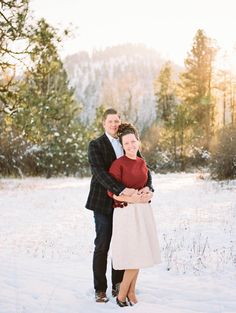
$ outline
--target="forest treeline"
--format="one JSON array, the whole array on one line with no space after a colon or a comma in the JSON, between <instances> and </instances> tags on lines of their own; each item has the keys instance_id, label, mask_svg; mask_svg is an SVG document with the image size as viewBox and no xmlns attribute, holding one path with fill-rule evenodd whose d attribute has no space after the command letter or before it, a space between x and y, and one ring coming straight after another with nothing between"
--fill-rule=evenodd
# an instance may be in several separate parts
<instances>
[{"instance_id":1,"label":"forest treeline","mask_svg":"<svg viewBox=\"0 0 236 313\"><path fill-rule=\"evenodd\" d=\"M183 171L206 168L215 179L236 179L236 84L235 73L228 67L219 68L216 61L219 54L219 49L214 40L208 37L202 29L196 31L191 49L187 54L184 65L177 77L173 64L169 61L157 65L158 71L154 71L154 66L149 70L155 73L152 83L154 111L150 119L142 119L142 115L148 108L141 83L138 89L134 82L138 79L127 66L117 68L118 78L115 87L109 88L109 74L105 77L106 83L99 81L100 85L104 86L102 96L93 104L95 113L91 121L85 118L90 112L86 106L86 98L80 98L73 85L57 48L70 33L67 29L61 34L44 19L33 22L29 9L29 0L0 0L0 25L1 29L0 42L0 177L14 176L45 176L72 175L83 176L89 174L87 155L88 142L102 132L101 117L105 109L112 106L121 112L124 119L131 121L139 126L142 142L142 152L152 170L156 172ZM117 97L116 90L120 89L125 98ZM90 94L93 94L94 88L90 88ZM81 86L85 82L81 76Z\"/></svg>"}]
</instances>

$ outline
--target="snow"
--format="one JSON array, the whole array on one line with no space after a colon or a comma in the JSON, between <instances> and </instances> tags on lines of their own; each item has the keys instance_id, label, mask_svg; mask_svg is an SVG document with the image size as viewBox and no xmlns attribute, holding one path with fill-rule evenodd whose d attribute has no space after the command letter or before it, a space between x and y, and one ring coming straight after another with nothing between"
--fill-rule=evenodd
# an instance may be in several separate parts
<instances>
[{"instance_id":1,"label":"snow","mask_svg":"<svg viewBox=\"0 0 236 313\"><path fill-rule=\"evenodd\" d=\"M110 275L110 261L108 271L108 294L110 301L106 304L95 304L91 271L94 235L94 225L92 212L84 208L89 187L90 179L64 178L47 179L41 178L26 178L24 179L0 179L0 313L108 313L121 310L111 296ZM205 177L184 173L180 174L154 175L153 178L156 191L152 202L162 250L162 263L154 267L141 270L137 285L137 295L140 302L132 307L123 308L122 310L138 313L236 313L236 181L220 183L211 181Z\"/></svg>"}]
</instances>

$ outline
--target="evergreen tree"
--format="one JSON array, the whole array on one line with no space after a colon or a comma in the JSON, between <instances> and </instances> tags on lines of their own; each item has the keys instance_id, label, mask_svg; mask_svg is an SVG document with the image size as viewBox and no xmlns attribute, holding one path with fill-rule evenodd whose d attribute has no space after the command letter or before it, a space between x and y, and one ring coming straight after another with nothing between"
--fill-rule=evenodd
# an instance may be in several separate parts
<instances>
[{"instance_id":1,"label":"evergreen tree","mask_svg":"<svg viewBox=\"0 0 236 313\"><path fill-rule=\"evenodd\" d=\"M211 174L212 178L221 180L228 179L236 179L236 128L233 124L225 126L216 132L215 142L213 142L211 164L210 163Z\"/></svg>"},{"instance_id":2,"label":"evergreen tree","mask_svg":"<svg viewBox=\"0 0 236 313\"><path fill-rule=\"evenodd\" d=\"M38 23L36 28L31 35L31 41L32 49L31 53L32 69L25 74L25 79L21 86L21 96L22 110L17 116L17 124L21 127L26 139L30 141L33 146L28 150L26 154L32 153L37 166L37 173L44 173L49 177L54 174L60 173L69 175L71 172L74 173L80 169L81 165L85 160L85 153L86 149L83 138L84 132L82 127L79 122L79 113L80 107L74 98L74 89L70 88L67 74L58 55L57 48L57 44L61 39L56 34L56 30L51 27L43 18Z\"/></svg>"},{"instance_id":3,"label":"evergreen tree","mask_svg":"<svg viewBox=\"0 0 236 313\"><path fill-rule=\"evenodd\" d=\"M100 106L96 108L96 114L95 119L91 128L92 132L91 137L95 138L102 134L104 131L102 117L103 119L103 115L106 110L107 109L105 105L101 104Z\"/></svg>"},{"instance_id":4,"label":"evergreen tree","mask_svg":"<svg viewBox=\"0 0 236 313\"><path fill-rule=\"evenodd\" d=\"M158 77L154 82L154 92L156 97L157 123L160 127L159 132L159 140L157 153L157 157L159 160L159 167L162 168L175 169L175 170L184 168L184 163L185 138L184 134L187 126L184 122L186 116L184 111L182 105L178 104L176 93L175 83L172 78L172 70L170 62L166 62L161 69Z\"/></svg>"},{"instance_id":5,"label":"evergreen tree","mask_svg":"<svg viewBox=\"0 0 236 313\"><path fill-rule=\"evenodd\" d=\"M18 62L27 51L27 41L28 37L26 29L26 23L28 15L28 10L29 0L0 0L0 27L1 31L0 40L0 115L2 111L9 114L13 114L16 110L16 106L17 102L15 101L16 93L13 87L14 79L16 67L16 62ZM20 41L22 49L17 48L19 43Z\"/></svg>"},{"instance_id":6,"label":"evergreen tree","mask_svg":"<svg viewBox=\"0 0 236 313\"><path fill-rule=\"evenodd\" d=\"M16 130L13 119L20 105L17 90L17 81L15 80L16 64L19 63L28 51L28 36L27 32L28 10L29 0L0 0L0 82L0 175L22 175L19 165L21 162L19 151L24 150L25 143L22 139L20 134Z\"/></svg>"},{"instance_id":7,"label":"evergreen tree","mask_svg":"<svg viewBox=\"0 0 236 313\"><path fill-rule=\"evenodd\" d=\"M156 98L157 105L156 106L157 116L159 120L165 123L167 123L171 121L173 112L174 112L176 104L176 100L173 81L172 78L172 71L171 64L170 62L166 62L161 69L158 77L154 83L154 91Z\"/></svg>"},{"instance_id":8,"label":"evergreen tree","mask_svg":"<svg viewBox=\"0 0 236 313\"><path fill-rule=\"evenodd\" d=\"M213 110L213 101L211 93L211 88L213 67L213 63L216 51L216 50L213 46L212 40L206 36L203 30L198 30L195 37L192 49L185 61L186 71L181 76L181 82L180 87L182 90L181 94L183 102L188 107L193 119L192 129L199 141L198 145L202 145L208 149L211 135L211 127L213 122L213 118L212 114Z\"/></svg>"},{"instance_id":9,"label":"evergreen tree","mask_svg":"<svg viewBox=\"0 0 236 313\"><path fill-rule=\"evenodd\" d=\"M189 152L192 148L191 144L192 142L192 133L190 129L192 122L192 118L190 113L186 105L181 103L176 106L176 111L175 109L174 116L170 128L172 132L171 140L173 149L172 150L174 154L174 159L175 169L179 169L183 172L186 168L187 162L187 158L190 154Z\"/></svg>"}]
</instances>

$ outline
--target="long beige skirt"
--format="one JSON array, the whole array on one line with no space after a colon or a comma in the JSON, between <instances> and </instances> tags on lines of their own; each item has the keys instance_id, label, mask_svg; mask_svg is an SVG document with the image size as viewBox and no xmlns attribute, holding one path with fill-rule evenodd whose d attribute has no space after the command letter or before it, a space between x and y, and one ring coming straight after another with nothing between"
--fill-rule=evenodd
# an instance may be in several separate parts
<instances>
[{"instance_id":1,"label":"long beige skirt","mask_svg":"<svg viewBox=\"0 0 236 313\"><path fill-rule=\"evenodd\" d=\"M128 206L121 208L115 208L113 216L113 231L111 243L111 251L113 267L115 269L136 269L148 267L161 262L159 242L154 217L151 205L148 203L139 203L137 204L128 204Z\"/></svg>"}]
</instances>

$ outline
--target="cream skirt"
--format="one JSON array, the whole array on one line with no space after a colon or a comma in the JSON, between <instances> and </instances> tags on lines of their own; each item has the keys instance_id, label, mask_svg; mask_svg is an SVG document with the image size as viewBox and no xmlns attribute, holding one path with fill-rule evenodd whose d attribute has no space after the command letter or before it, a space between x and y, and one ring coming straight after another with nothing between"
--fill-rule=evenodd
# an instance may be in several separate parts
<instances>
[{"instance_id":1,"label":"cream skirt","mask_svg":"<svg viewBox=\"0 0 236 313\"><path fill-rule=\"evenodd\" d=\"M113 231L111 243L111 251L113 267L115 269L135 269L153 266L153 265L161 262L159 244L154 217L151 205L148 203L139 203L135 204L128 204L128 206L121 208L115 208L113 216Z\"/></svg>"}]
</instances>

